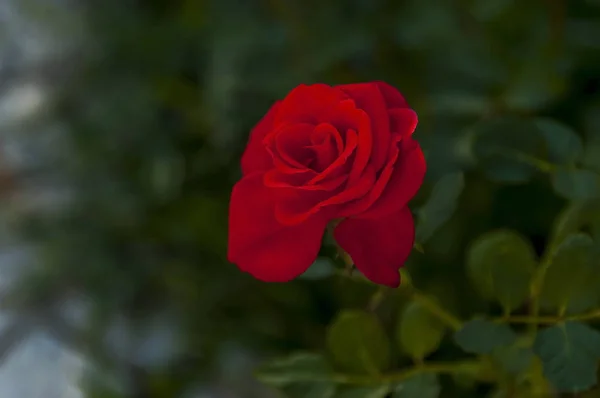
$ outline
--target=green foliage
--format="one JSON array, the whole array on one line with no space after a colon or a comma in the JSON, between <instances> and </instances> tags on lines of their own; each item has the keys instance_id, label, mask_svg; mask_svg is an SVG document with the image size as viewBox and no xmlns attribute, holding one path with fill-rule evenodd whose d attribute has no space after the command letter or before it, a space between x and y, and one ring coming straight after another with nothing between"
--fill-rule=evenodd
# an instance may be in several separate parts
<instances>
[{"instance_id":1,"label":"green foliage","mask_svg":"<svg viewBox=\"0 0 600 398\"><path fill-rule=\"evenodd\" d=\"M540 296L542 305L546 308L560 313L569 312L581 312L592 308L599 303L600 291L600 249L594 241L587 235L579 233L567 236L557 248L549 260L548 268L546 272L544 285Z\"/></svg>"},{"instance_id":2,"label":"green foliage","mask_svg":"<svg viewBox=\"0 0 600 398\"><path fill-rule=\"evenodd\" d=\"M482 171L492 180L508 183L524 183L530 180L536 172L543 167L546 154L546 144L544 138L532 121L514 117L507 117L489 120L481 123L474 127L474 135L473 152Z\"/></svg>"},{"instance_id":3,"label":"green foliage","mask_svg":"<svg viewBox=\"0 0 600 398\"><path fill-rule=\"evenodd\" d=\"M428 355L436 350L444 336L446 329L445 325L418 302L411 302L402 311L397 328L397 332L398 342L403 351L412 357L415 361L420 362Z\"/></svg>"},{"instance_id":4,"label":"green foliage","mask_svg":"<svg viewBox=\"0 0 600 398\"><path fill-rule=\"evenodd\" d=\"M385 384L380 386L370 387L347 387L339 389L337 393L335 394L335 398L386 398L390 391L390 386Z\"/></svg>"},{"instance_id":5,"label":"green foliage","mask_svg":"<svg viewBox=\"0 0 600 398\"><path fill-rule=\"evenodd\" d=\"M584 147L581 138L568 126L549 118L538 118L534 120L535 125L544 138L548 149L548 157L551 162L558 164L571 164L579 160L583 153Z\"/></svg>"},{"instance_id":6,"label":"green foliage","mask_svg":"<svg viewBox=\"0 0 600 398\"><path fill-rule=\"evenodd\" d=\"M465 351L469 353L480 354L491 354L496 348L508 346L512 344L517 340L517 336L513 330L508 326L504 324L499 324L481 319L475 319L466 323L460 330L456 332L454 338L456 343Z\"/></svg>"},{"instance_id":7,"label":"green foliage","mask_svg":"<svg viewBox=\"0 0 600 398\"><path fill-rule=\"evenodd\" d=\"M534 250L526 239L511 230L496 230L483 235L473 242L467 254L467 268L468 274L476 288L485 298L496 300L504 307L505 311L509 312L522 305L529 295L530 283L536 263Z\"/></svg>"},{"instance_id":8,"label":"green foliage","mask_svg":"<svg viewBox=\"0 0 600 398\"><path fill-rule=\"evenodd\" d=\"M534 356L532 348L520 341L518 341L509 346L500 346L494 349L492 353L492 357L501 367L504 371L511 375L516 376L527 370L531 365Z\"/></svg>"},{"instance_id":9,"label":"green foliage","mask_svg":"<svg viewBox=\"0 0 600 398\"><path fill-rule=\"evenodd\" d=\"M303 273L300 277L302 279L313 280L317 280L326 278L330 277L335 274L336 269L334 263L331 259L324 257L319 257L309 268L308 270Z\"/></svg>"},{"instance_id":10,"label":"green foliage","mask_svg":"<svg viewBox=\"0 0 600 398\"><path fill-rule=\"evenodd\" d=\"M392 398L436 398L440 396L441 388L438 378L435 374L423 374L411 377L397 385L392 395Z\"/></svg>"},{"instance_id":11,"label":"green foliage","mask_svg":"<svg viewBox=\"0 0 600 398\"><path fill-rule=\"evenodd\" d=\"M555 221L551 236L551 241L552 245L559 245L567 237L571 234L586 231L591 232L592 236L597 240L600 235L600 200L582 200L575 201L568 205L559 215Z\"/></svg>"},{"instance_id":12,"label":"green foliage","mask_svg":"<svg viewBox=\"0 0 600 398\"><path fill-rule=\"evenodd\" d=\"M589 199L600 197L600 175L590 170L569 168L565 167L561 167L552 172L552 184L556 192L565 198L574 200Z\"/></svg>"},{"instance_id":13,"label":"green foliage","mask_svg":"<svg viewBox=\"0 0 600 398\"><path fill-rule=\"evenodd\" d=\"M390 360L390 344L387 336L377 317L370 313L353 310L348 310L340 313L329 327L327 334L327 345L334 360L340 368L353 372L375 374L388 368Z\"/></svg>"},{"instance_id":14,"label":"green foliage","mask_svg":"<svg viewBox=\"0 0 600 398\"><path fill-rule=\"evenodd\" d=\"M277 361L273 361L257 370L257 378L264 383L279 388L290 398L307 398L311 397L326 398L333 397L336 386L333 381L333 371L323 357L317 354L307 353L299 353Z\"/></svg>"},{"instance_id":15,"label":"green foliage","mask_svg":"<svg viewBox=\"0 0 600 398\"><path fill-rule=\"evenodd\" d=\"M587 325L577 322L565 322L540 331L534 345L535 352L542 359L545 377L560 391L574 393L584 391L595 385L597 381L598 362L600 361L600 333Z\"/></svg>"},{"instance_id":16,"label":"green foliage","mask_svg":"<svg viewBox=\"0 0 600 398\"><path fill-rule=\"evenodd\" d=\"M426 203L417 211L418 217L418 221L416 227L416 242L422 244L430 238L438 228L448 221L454 212L459 198L464 188L464 177L463 173L450 173L441 177L434 185L431 193Z\"/></svg>"}]
</instances>

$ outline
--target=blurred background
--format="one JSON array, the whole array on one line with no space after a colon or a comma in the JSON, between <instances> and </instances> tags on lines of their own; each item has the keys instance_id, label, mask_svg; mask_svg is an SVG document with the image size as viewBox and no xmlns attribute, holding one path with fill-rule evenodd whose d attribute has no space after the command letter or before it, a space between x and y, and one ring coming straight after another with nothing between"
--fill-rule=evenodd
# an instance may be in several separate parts
<instances>
[{"instance_id":1,"label":"blurred background","mask_svg":"<svg viewBox=\"0 0 600 398\"><path fill-rule=\"evenodd\" d=\"M542 116L576 132L584 144L578 166L600 173L600 0L343 0L131 0L109 1L45 0L0 0L0 398L265 398L278 396L255 380L251 372L261 361L299 349L322 350L326 325L341 308L363 307L376 288L335 276L327 246L318 265L300 279L284 285L259 283L226 261L228 200L231 188L240 175L239 160L250 130L272 103L300 83L324 82L330 84L383 80L399 88L420 118L415 136L426 150L428 172L422 194L410 206L422 205L433 183L449 171L465 171L466 181L455 212L408 261L416 283L459 315L487 310L487 305L472 292L463 273L464 248L475 236L494 228L512 228L530 238L538 252L544 249L553 220L573 191L593 196L600 190L590 178L569 189L541 174L490 172L472 158L471 131L489 118ZM523 135L508 125L493 131L502 140L520 142ZM381 306L382 319L392 319L396 302ZM446 396L481 396L479 391L458 391Z\"/></svg>"}]
</instances>

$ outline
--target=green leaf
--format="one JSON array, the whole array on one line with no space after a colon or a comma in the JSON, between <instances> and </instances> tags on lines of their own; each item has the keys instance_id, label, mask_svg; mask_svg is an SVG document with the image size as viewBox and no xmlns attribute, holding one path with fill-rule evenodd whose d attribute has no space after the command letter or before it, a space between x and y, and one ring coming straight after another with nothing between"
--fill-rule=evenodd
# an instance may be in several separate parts
<instances>
[{"instance_id":1,"label":"green leaf","mask_svg":"<svg viewBox=\"0 0 600 398\"><path fill-rule=\"evenodd\" d=\"M351 372L376 374L388 367L390 359L390 345L389 340L381 324L375 315L360 310L347 310L340 313L329 327L327 335L327 345L335 361L341 368Z\"/></svg>"},{"instance_id":2,"label":"green leaf","mask_svg":"<svg viewBox=\"0 0 600 398\"><path fill-rule=\"evenodd\" d=\"M600 143L600 102L596 101L597 102L591 104L584 112L583 119L583 127L587 144L588 143Z\"/></svg>"},{"instance_id":3,"label":"green leaf","mask_svg":"<svg viewBox=\"0 0 600 398\"><path fill-rule=\"evenodd\" d=\"M397 330L397 335L399 344L407 354L417 361L421 361L428 355L435 351L443 338L445 331L445 326L425 308L417 302L410 302L404 309L398 321Z\"/></svg>"},{"instance_id":4,"label":"green leaf","mask_svg":"<svg viewBox=\"0 0 600 398\"><path fill-rule=\"evenodd\" d=\"M441 388L437 375L425 373L427 374L422 374L416 375L404 381L396 386L392 395L392 398L436 398L440 396Z\"/></svg>"},{"instance_id":5,"label":"green leaf","mask_svg":"<svg viewBox=\"0 0 600 398\"><path fill-rule=\"evenodd\" d=\"M526 385L523 387L519 386L515 388L512 384L511 386L503 388L499 388L490 392L491 393L485 397L488 398L525 398L544 397L548 397L552 396L550 393L542 395L540 395L533 391Z\"/></svg>"},{"instance_id":6,"label":"green leaf","mask_svg":"<svg viewBox=\"0 0 600 398\"><path fill-rule=\"evenodd\" d=\"M589 326L578 322L566 322L543 330L539 332L534 344L534 351L542 361L544 374L547 379L551 382L558 391L574 393L589 389L597 383L597 370L600 357L600 333Z\"/></svg>"},{"instance_id":7,"label":"green leaf","mask_svg":"<svg viewBox=\"0 0 600 398\"><path fill-rule=\"evenodd\" d=\"M522 110L529 111L541 108L562 93L566 85L565 77L558 70L558 65L545 54L541 53L531 55L528 61L521 63L522 67L513 78L511 83L507 87L503 97L505 105L512 110Z\"/></svg>"},{"instance_id":8,"label":"green leaf","mask_svg":"<svg viewBox=\"0 0 600 398\"><path fill-rule=\"evenodd\" d=\"M587 310L595 306L600 298L600 252L597 245L587 234L574 234L569 236L556 248L546 273L540 296L540 302L543 308L570 312L578 312Z\"/></svg>"},{"instance_id":9,"label":"green leaf","mask_svg":"<svg viewBox=\"0 0 600 398\"><path fill-rule=\"evenodd\" d=\"M584 119L584 131L586 140L585 153L581 163L586 167L597 172L600 172L600 103L594 103L585 111L583 119Z\"/></svg>"},{"instance_id":10,"label":"green leaf","mask_svg":"<svg viewBox=\"0 0 600 398\"><path fill-rule=\"evenodd\" d=\"M569 164L574 162L581 157L583 150L583 143L579 135L569 127L552 119L546 118L538 118L533 121L546 141L548 150L549 160L555 163L562 164Z\"/></svg>"},{"instance_id":11,"label":"green leaf","mask_svg":"<svg viewBox=\"0 0 600 398\"><path fill-rule=\"evenodd\" d=\"M335 398L385 398L391 390L391 386L386 384L384 385L369 387L346 387L339 389L337 393L335 394Z\"/></svg>"},{"instance_id":12,"label":"green leaf","mask_svg":"<svg viewBox=\"0 0 600 398\"><path fill-rule=\"evenodd\" d=\"M302 383L294 383L281 389L287 398L333 398L336 390L336 385L329 382L315 382L309 383L306 382Z\"/></svg>"},{"instance_id":13,"label":"green leaf","mask_svg":"<svg viewBox=\"0 0 600 398\"><path fill-rule=\"evenodd\" d=\"M463 173L458 172L446 174L437 181L428 200L423 207L418 210L418 222L416 228L416 241L422 244L432 236L434 232L450 218L454 212L457 204L457 201L464 188L464 177Z\"/></svg>"},{"instance_id":14,"label":"green leaf","mask_svg":"<svg viewBox=\"0 0 600 398\"><path fill-rule=\"evenodd\" d=\"M552 185L557 194L567 199L577 200L597 198L600 197L600 176L596 173L590 170L569 168L565 167L558 167L552 174Z\"/></svg>"},{"instance_id":15,"label":"green leaf","mask_svg":"<svg viewBox=\"0 0 600 398\"><path fill-rule=\"evenodd\" d=\"M292 398L329 398L333 396L336 386L333 380L333 371L327 362L321 355L310 353L297 353L285 358L276 360L266 364L257 370L256 375L257 379L263 383L276 388L284 392L287 397Z\"/></svg>"},{"instance_id":16,"label":"green leaf","mask_svg":"<svg viewBox=\"0 0 600 398\"><path fill-rule=\"evenodd\" d=\"M563 210L555 220L552 233L551 245L556 246L563 242L565 238L574 233L581 232L584 228L588 228L595 237L600 237L600 200L586 200L574 201Z\"/></svg>"},{"instance_id":17,"label":"green leaf","mask_svg":"<svg viewBox=\"0 0 600 398\"><path fill-rule=\"evenodd\" d=\"M490 98L480 93L459 91L455 91L431 95L430 102L432 111L437 113L444 114L475 116L479 116L487 113L494 105Z\"/></svg>"},{"instance_id":18,"label":"green leaf","mask_svg":"<svg viewBox=\"0 0 600 398\"><path fill-rule=\"evenodd\" d=\"M468 251L467 258L467 272L474 285L485 298L498 300L506 311L510 311L522 305L529 295L530 283L536 263L535 253L531 245L527 240L516 233L509 230L496 230L482 235L474 241Z\"/></svg>"},{"instance_id":19,"label":"green leaf","mask_svg":"<svg viewBox=\"0 0 600 398\"><path fill-rule=\"evenodd\" d=\"M509 374L514 375L518 375L528 369L534 357L532 349L529 347L521 345L517 343L510 346L499 347L493 350L492 355L496 363L497 363Z\"/></svg>"},{"instance_id":20,"label":"green leaf","mask_svg":"<svg viewBox=\"0 0 600 398\"><path fill-rule=\"evenodd\" d=\"M596 142L586 144L585 151L581 162L583 166L589 169L594 171L600 173L600 141Z\"/></svg>"},{"instance_id":21,"label":"green leaf","mask_svg":"<svg viewBox=\"0 0 600 398\"><path fill-rule=\"evenodd\" d=\"M309 269L302 274L299 278L301 279L312 280L324 279L331 276L335 274L335 266L332 260L328 258L324 257L319 257L309 268Z\"/></svg>"},{"instance_id":22,"label":"green leaf","mask_svg":"<svg viewBox=\"0 0 600 398\"><path fill-rule=\"evenodd\" d=\"M516 342L517 336L515 332L508 326L504 324L499 324L481 319L475 319L466 323L463 328L456 332L454 337L457 344L466 352L476 354L490 354L496 349L500 347L508 346Z\"/></svg>"},{"instance_id":23,"label":"green leaf","mask_svg":"<svg viewBox=\"0 0 600 398\"><path fill-rule=\"evenodd\" d=\"M509 183L525 183L540 169L545 170L546 164L544 160L546 152L546 144L544 139L537 127L533 122L517 118L499 118L480 123L474 130L475 138L473 146L473 152L482 171L491 179L495 181Z\"/></svg>"},{"instance_id":24,"label":"green leaf","mask_svg":"<svg viewBox=\"0 0 600 398\"><path fill-rule=\"evenodd\" d=\"M452 373L452 379L456 385L464 389L472 389L477 384L494 382L497 378L499 372L492 361L487 361L482 361L476 364L472 364L458 368Z\"/></svg>"}]
</instances>

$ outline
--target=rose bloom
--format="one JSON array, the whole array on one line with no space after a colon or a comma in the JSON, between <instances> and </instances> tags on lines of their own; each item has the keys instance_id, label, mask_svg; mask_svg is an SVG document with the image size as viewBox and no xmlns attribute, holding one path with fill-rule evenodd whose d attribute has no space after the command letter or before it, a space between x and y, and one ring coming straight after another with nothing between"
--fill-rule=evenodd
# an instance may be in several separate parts
<instances>
[{"instance_id":1,"label":"rose bloom","mask_svg":"<svg viewBox=\"0 0 600 398\"><path fill-rule=\"evenodd\" d=\"M301 85L291 91L282 101L275 103L253 130L241 161L243 178L233 187L230 204L228 259L242 270L265 282L283 282L291 280L305 272L317 258L324 233L329 225L333 228L333 235L337 243L352 259L356 267L372 282L397 287L400 282L399 270L411 252L414 242L414 221L407 204L421 186L426 170L426 163L420 146L411 136L417 124L417 116L397 90L384 82L330 86L323 84Z\"/></svg>"}]
</instances>

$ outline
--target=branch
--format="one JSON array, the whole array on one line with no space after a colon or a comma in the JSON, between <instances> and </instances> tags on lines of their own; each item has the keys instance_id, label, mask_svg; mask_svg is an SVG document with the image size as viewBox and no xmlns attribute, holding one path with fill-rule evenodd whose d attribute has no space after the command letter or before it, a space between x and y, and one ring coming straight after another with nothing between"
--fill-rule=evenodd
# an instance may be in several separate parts
<instances>
[{"instance_id":1,"label":"branch","mask_svg":"<svg viewBox=\"0 0 600 398\"><path fill-rule=\"evenodd\" d=\"M568 316L532 316L528 315L522 316L515 316L496 318L494 321L502 323L523 324L537 325L546 324L554 324L569 321L586 321L600 319L600 309L596 309L585 313Z\"/></svg>"},{"instance_id":2,"label":"branch","mask_svg":"<svg viewBox=\"0 0 600 398\"><path fill-rule=\"evenodd\" d=\"M445 309L429 296L420 291L411 284L406 284L399 287L406 290L412 300L418 302L440 320L455 331L459 330L463 327L463 322ZM375 292L375 293L372 297L368 307L372 310L380 305L388 290L383 288ZM338 275L374 285L374 284L362 276L349 275L345 272L338 271Z\"/></svg>"},{"instance_id":3,"label":"branch","mask_svg":"<svg viewBox=\"0 0 600 398\"><path fill-rule=\"evenodd\" d=\"M463 373L476 374L481 370L483 362L475 360L466 360L464 361L450 362L428 363L408 368L395 372L378 375L365 375L343 374L337 373L330 375L325 374L321 375L316 374L302 374L294 375L294 382L307 382L328 381L340 384L365 385L372 385L388 383L397 383L405 380L420 374L430 373L441 374L461 374ZM256 375L259 379L262 375L258 373Z\"/></svg>"}]
</instances>

